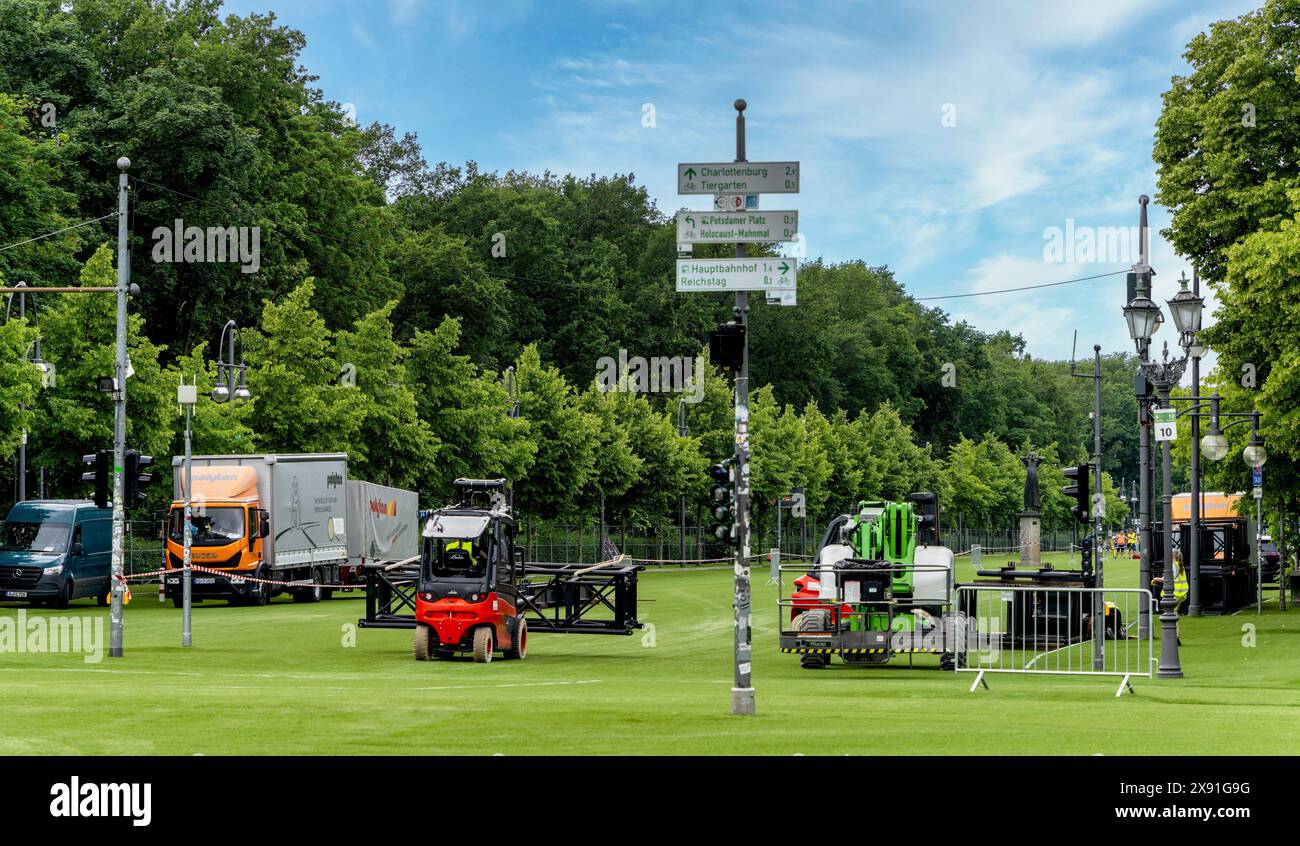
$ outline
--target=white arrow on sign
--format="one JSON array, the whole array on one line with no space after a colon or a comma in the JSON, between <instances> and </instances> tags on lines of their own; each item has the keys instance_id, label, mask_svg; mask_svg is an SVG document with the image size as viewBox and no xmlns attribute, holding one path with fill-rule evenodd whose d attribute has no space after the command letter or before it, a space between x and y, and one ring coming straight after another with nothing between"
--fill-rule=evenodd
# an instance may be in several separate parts
<instances>
[{"instance_id":1,"label":"white arrow on sign","mask_svg":"<svg viewBox=\"0 0 1300 846\"><path fill-rule=\"evenodd\" d=\"M711 291L749 291L792 290L796 289L797 261L791 258L759 258L705 259L678 259L676 263L676 292Z\"/></svg>"},{"instance_id":2,"label":"white arrow on sign","mask_svg":"<svg viewBox=\"0 0 1300 846\"><path fill-rule=\"evenodd\" d=\"M684 243L779 242L796 240L798 231L798 211L744 211L732 213L718 212L680 211L677 215L677 242Z\"/></svg>"},{"instance_id":3,"label":"white arrow on sign","mask_svg":"<svg viewBox=\"0 0 1300 846\"><path fill-rule=\"evenodd\" d=\"M799 191L799 162L728 162L724 163L678 163L678 194L740 194L795 193Z\"/></svg>"}]
</instances>

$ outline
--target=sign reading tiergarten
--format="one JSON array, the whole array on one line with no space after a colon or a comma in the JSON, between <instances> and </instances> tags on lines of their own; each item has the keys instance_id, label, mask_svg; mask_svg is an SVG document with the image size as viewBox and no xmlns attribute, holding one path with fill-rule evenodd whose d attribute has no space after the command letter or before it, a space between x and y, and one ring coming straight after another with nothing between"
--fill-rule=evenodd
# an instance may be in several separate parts
<instances>
[{"instance_id":1,"label":"sign reading tiergarten","mask_svg":"<svg viewBox=\"0 0 1300 846\"><path fill-rule=\"evenodd\" d=\"M676 264L676 292L709 291L733 291L792 290L796 289L797 263L794 258L759 258L709 259L679 259Z\"/></svg>"},{"instance_id":2,"label":"sign reading tiergarten","mask_svg":"<svg viewBox=\"0 0 1300 846\"><path fill-rule=\"evenodd\" d=\"M678 194L740 194L799 193L799 162L732 162L728 163L678 163Z\"/></svg>"}]
</instances>

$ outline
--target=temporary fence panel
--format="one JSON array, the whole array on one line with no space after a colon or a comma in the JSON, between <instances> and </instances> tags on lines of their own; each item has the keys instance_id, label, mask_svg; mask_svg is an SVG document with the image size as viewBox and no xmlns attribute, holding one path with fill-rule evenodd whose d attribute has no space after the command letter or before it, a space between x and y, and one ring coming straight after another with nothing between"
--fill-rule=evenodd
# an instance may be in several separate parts
<instances>
[{"instance_id":1,"label":"temporary fence panel","mask_svg":"<svg viewBox=\"0 0 1300 846\"><path fill-rule=\"evenodd\" d=\"M1131 688L1132 677L1151 677L1155 660L1150 632L1144 638L1137 624L1141 608L1153 609L1150 590L980 583L957 586L956 605L963 622L957 665L958 671L977 674L970 691L982 685L987 688L987 673L1099 676L1121 677L1116 696ZM1093 619L1104 618L1104 625L1093 627Z\"/></svg>"}]
</instances>

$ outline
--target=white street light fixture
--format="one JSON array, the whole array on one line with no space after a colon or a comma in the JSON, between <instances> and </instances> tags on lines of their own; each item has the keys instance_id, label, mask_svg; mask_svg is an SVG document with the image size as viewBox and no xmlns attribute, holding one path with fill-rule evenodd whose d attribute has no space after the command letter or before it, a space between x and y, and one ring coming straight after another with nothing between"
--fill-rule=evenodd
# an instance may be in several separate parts
<instances>
[{"instance_id":1,"label":"white street light fixture","mask_svg":"<svg viewBox=\"0 0 1300 846\"><path fill-rule=\"evenodd\" d=\"M238 385L233 393L234 399L242 403L248 401L251 397L251 393L248 389L245 382L245 374L241 364L239 375Z\"/></svg>"},{"instance_id":2,"label":"white street light fixture","mask_svg":"<svg viewBox=\"0 0 1300 846\"><path fill-rule=\"evenodd\" d=\"M1244 448L1242 453L1245 463L1253 468L1258 468L1263 466L1267 460L1267 452L1263 444L1256 439L1252 439L1252 441Z\"/></svg>"},{"instance_id":3,"label":"white street light fixture","mask_svg":"<svg viewBox=\"0 0 1300 846\"><path fill-rule=\"evenodd\" d=\"M1204 303L1204 298L1192 293L1188 288L1188 281L1184 272L1179 281L1181 289L1175 296L1167 301L1174 324L1181 335L1188 336L1198 333L1201 328L1201 320Z\"/></svg>"},{"instance_id":4,"label":"white street light fixture","mask_svg":"<svg viewBox=\"0 0 1300 846\"><path fill-rule=\"evenodd\" d=\"M1223 459L1229 451L1229 444L1227 438L1216 427L1201 438L1201 448L1204 455L1212 461L1218 461Z\"/></svg>"},{"instance_id":5,"label":"white street light fixture","mask_svg":"<svg viewBox=\"0 0 1300 846\"><path fill-rule=\"evenodd\" d=\"M1138 296L1122 309L1128 327L1131 339L1139 343L1149 341L1159 327L1162 319L1159 307L1145 296Z\"/></svg>"}]
</instances>

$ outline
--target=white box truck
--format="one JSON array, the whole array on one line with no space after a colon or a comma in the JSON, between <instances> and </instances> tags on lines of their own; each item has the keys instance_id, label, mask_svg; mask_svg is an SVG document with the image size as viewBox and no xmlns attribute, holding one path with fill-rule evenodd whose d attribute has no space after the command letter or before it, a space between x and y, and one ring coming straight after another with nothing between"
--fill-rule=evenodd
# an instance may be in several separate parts
<instances>
[{"instance_id":1,"label":"white box truck","mask_svg":"<svg viewBox=\"0 0 1300 846\"><path fill-rule=\"evenodd\" d=\"M226 598L233 604L266 604L274 595L288 591L298 602L314 602L331 596L332 589L320 586L354 583L350 552L354 547L383 553L380 544L367 544L368 522L350 517L347 455L343 453L207 455L192 457L193 496L192 500L191 565L206 569L192 574L193 598ZM174 501L170 510L165 548L166 590L176 604L181 602L180 570L183 566L185 474L183 457L173 457ZM389 490L396 521L414 525L418 519L417 495L410 491Z\"/></svg>"}]
</instances>

